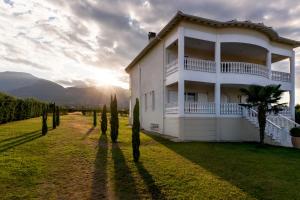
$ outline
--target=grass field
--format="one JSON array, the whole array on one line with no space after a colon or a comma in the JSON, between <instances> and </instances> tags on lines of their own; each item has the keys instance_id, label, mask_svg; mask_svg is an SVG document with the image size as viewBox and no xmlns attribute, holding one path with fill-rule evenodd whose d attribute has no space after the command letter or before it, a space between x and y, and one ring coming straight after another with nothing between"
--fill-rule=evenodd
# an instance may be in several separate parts
<instances>
[{"instance_id":1,"label":"grass field","mask_svg":"<svg viewBox=\"0 0 300 200\"><path fill-rule=\"evenodd\" d=\"M141 134L141 159L138 164L134 164L131 152L131 129L127 125L127 119L122 117L120 129L119 143L112 146L109 135L101 135L98 127L92 129L92 118L74 114L61 117L61 126L54 130L50 130L47 136L41 136L41 119L37 118L0 125L0 199L119 199L241 199L300 199L299 187L300 179L300 151L291 149L271 147L259 148L254 144L210 143L193 142L185 143L175 143L156 136Z\"/></svg>"}]
</instances>

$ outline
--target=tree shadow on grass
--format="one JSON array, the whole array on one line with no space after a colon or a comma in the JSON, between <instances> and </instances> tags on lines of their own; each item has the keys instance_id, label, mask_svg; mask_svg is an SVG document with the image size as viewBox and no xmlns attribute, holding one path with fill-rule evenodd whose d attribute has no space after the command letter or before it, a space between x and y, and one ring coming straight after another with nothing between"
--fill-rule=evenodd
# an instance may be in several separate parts
<instances>
[{"instance_id":1,"label":"tree shadow on grass","mask_svg":"<svg viewBox=\"0 0 300 200\"><path fill-rule=\"evenodd\" d=\"M18 136L10 138L5 139L1 141L0 142L0 153L4 152L10 149L26 143L32 141L41 137L42 137L41 130L37 130L39 131L35 131Z\"/></svg>"},{"instance_id":2,"label":"tree shadow on grass","mask_svg":"<svg viewBox=\"0 0 300 200\"><path fill-rule=\"evenodd\" d=\"M38 131L34 131L20 135L13 137L7 138L0 141L0 145L5 142L7 142L11 140L15 140L20 138L27 137L31 135L36 134L36 133L42 131L40 130L36 130Z\"/></svg>"},{"instance_id":3,"label":"tree shadow on grass","mask_svg":"<svg viewBox=\"0 0 300 200\"><path fill-rule=\"evenodd\" d=\"M160 188L156 185L154 180L152 176L147 170L141 162L137 162L139 163L136 163L137 168L139 173L142 177L147 186L148 190L151 194L152 199L159 199L161 200L166 199L162 193L161 192Z\"/></svg>"},{"instance_id":4,"label":"tree shadow on grass","mask_svg":"<svg viewBox=\"0 0 300 200\"><path fill-rule=\"evenodd\" d=\"M129 168L126 163L126 161L124 155L121 150L118 143L114 143L116 144L112 144L112 156L114 163L114 172L115 192L118 200L119 199L139 199L139 196L137 192L136 185L132 176Z\"/></svg>"},{"instance_id":5,"label":"tree shadow on grass","mask_svg":"<svg viewBox=\"0 0 300 200\"><path fill-rule=\"evenodd\" d=\"M103 134L101 134L101 135L98 142L98 150L96 155L95 166L95 170L93 180L92 188L91 199L107 199L108 194L107 189L107 158L108 152L107 135Z\"/></svg>"},{"instance_id":6,"label":"tree shadow on grass","mask_svg":"<svg viewBox=\"0 0 300 200\"><path fill-rule=\"evenodd\" d=\"M81 139L83 140L87 138L92 132L95 128L96 127L93 127L89 129ZM100 137L100 139L101 139L101 138Z\"/></svg>"},{"instance_id":7,"label":"tree shadow on grass","mask_svg":"<svg viewBox=\"0 0 300 200\"><path fill-rule=\"evenodd\" d=\"M255 143L222 143L188 142L180 143L172 142L166 139L150 134L146 134L153 139L179 155L187 159L219 177L243 190L245 192L252 197L262 199L266 197L270 199L278 198L283 195L288 199L300 198L296 192L290 193L296 190L294 185L295 181L292 181L291 177L295 180L299 180L300 176L295 172L300 170L300 166L299 151L292 149L268 146L259 149Z\"/></svg>"}]
</instances>

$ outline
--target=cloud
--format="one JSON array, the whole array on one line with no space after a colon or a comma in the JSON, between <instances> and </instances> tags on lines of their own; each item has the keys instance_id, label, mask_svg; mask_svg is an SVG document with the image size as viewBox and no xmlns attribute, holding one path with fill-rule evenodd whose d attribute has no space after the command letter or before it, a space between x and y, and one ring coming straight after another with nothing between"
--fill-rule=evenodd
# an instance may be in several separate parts
<instances>
[{"instance_id":1,"label":"cloud","mask_svg":"<svg viewBox=\"0 0 300 200\"><path fill-rule=\"evenodd\" d=\"M81 87L81 88L94 86L96 84L93 80L87 79L83 80L57 80L56 82L64 86L69 87Z\"/></svg>"},{"instance_id":2,"label":"cloud","mask_svg":"<svg viewBox=\"0 0 300 200\"><path fill-rule=\"evenodd\" d=\"M37 63L32 62L26 59L18 58L14 58L4 57L4 59L10 62L21 64L28 66L30 66L36 68L40 70L49 70L50 68L44 66Z\"/></svg>"},{"instance_id":3,"label":"cloud","mask_svg":"<svg viewBox=\"0 0 300 200\"><path fill-rule=\"evenodd\" d=\"M229 1L217 0L178 0L174 1L154 0L76 0L72 1L56 0L26 0L26 4L23 0L4 0L0 7L0 54L4 59L0 61L1 71L7 70L24 71L30 72L37 76L59 82L69 86L76 85L104 84L106 82L128 88L128 76L123 70L147 43L147 33L151 31L158 32L174 15L178 10L203 17L224 21L234 19L261 22L272 27L283 36L300 40L300 4L293 0L265 0L253 2L248 0L233 0ZM297 58L300 62L300 53L297 49ZM300 85L298 81L296 86L300 89ZM300 74L298 67L297 78Z\"/></svg>"},{"instance_id":4,"label":"cloud","mask_svg":"<svg viewBox=\"0 0 300 200\"><path fill-rule=\"evenodd\" d=\"M3 0L5 4L7 4L11 6L15 5L13 4L15 3L11 0Z\"/></svg>"}]
</instances>

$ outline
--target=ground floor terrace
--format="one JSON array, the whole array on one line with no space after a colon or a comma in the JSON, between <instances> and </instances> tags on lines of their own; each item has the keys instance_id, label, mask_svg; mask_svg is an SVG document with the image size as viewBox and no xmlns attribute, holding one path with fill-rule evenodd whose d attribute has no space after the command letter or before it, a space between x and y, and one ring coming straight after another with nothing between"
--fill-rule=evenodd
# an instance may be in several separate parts
<instances>
[{"instance_id":1,"label":"ground floor terrace","mask_svg":"<svg viewBox=\"0 0 300 200\"><path fill-rule=\"evenodd\" d=\"M298 185L300 178L300 163L299 150L267 146L261 149L255 143L220 143L186 142L182 143L174 142L155 135L141 133L141 156L139 164L133 162L131 144L131 127L127 125L128 118L120 118L119 142L113 145L110 140L109 129L107 135L100 135L99 126L92 128L92 116L72 115L61 116L61 125L53 131L51 127L51 118L48 118L50 132L45 136L41 136L41 119L37 118L0 125L0 199L156 199L272 199L276 200L289 199L299 199Z\"/></svg>"},{"instance_id":2,"label":"ground floor terrace","mask_svg":"<svg viewBox=\"0 0 300 200\"><path fill-rule=\"evenodd\" d=\"M178 83L172 84L166 87L166 93L165 116L168 117L174 117L179 116L181 109L182 111L181 116L190 117L199 117L230 116L242 116L242 108L239 104L247 103L247 97L239 90L242 88L248 88L250 85L232 84L221 84L209 83L190 81L185 81L184 85L184 89L181 95L178 91ZM282 102L287 104L280 113L290 118L293 116L289 107L291 100L291 95L292 95L290 91L286 91L283 96ZM178 99L184 99L184 101L179 103Z\"/></svg>"}]
</instances>

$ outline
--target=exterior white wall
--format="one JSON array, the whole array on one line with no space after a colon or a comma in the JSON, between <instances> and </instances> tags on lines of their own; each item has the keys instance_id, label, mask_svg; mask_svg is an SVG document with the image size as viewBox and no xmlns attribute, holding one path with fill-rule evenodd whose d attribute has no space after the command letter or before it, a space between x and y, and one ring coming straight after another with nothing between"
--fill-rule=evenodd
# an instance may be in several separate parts
<instances>
[{"instance_id":1,"label":"exterior white wall","mask_svg":"<svg viewBox=\"0 0 300 200\"><path fill-rule=\"evenodd\" d=\"M178 138L180 138L180 134L179 136L180 131L179 127L180 127L179 125L180 121L178 117L167 117L165 118L164 119L164 134L167 135L172 136Z\"/></svg>"},{"instance_id":2,"label":"exterior white wall","mask_svg":"<svg viewBox=\"0 0 300 200\"><path fill-rule=\"evenodd\" d=\"M130 75L130 104L129 109L130 107L129 116L129 123L132 124L132 120L133 115L132 115L135 103L137 97L140 101L140 77L139 72L140 74L140 69L138 65L137 66L133 68L130 72L129 77ZM140 114L140 121L142 120L142 116ZM141 106L141 101L140 103L140 108Z\"/></svg>"},{"instance_id":3,"label":"exterior white wall","mask_svg":"<svg viewBox=\"0 0 300 200\"><path fill-rule=\"evenodd\" d=\"M171 136L175 136L179 135L179 139L183 140L192 141L228 141L237 142L246 141L250 142L259 141L259 133L257 128L243 118L226 118L220 117L222 118L208 117L187 117L183 118L177 118L180 120L176 123L179 124L179 128L180 132L178 133L174 132L174 126L171 126L171 121L169 125L170 126L166 126L166 134L173 133L177 133Z\"/></svg>"},{"instance_id":4,"label":"exterior white wall","mask_svg":"<svg viewBox=\"0 0 300 200\"><path fill-rule=\"evenodd\" d=\"M164 85L163 81L164 75L163 68L164 70L164 47L163 42L152 49L148 54L143 57L135 67L130 71L131 85L131 95L132 109L134 106L135 98L139 98L140 102L141 128L151 131L151 124L158 124L159 128L154 131L162 132L163 124L163 115L164 106L163 108ZM152 91L154 91L154 95L155 99L154 103L155 105L153 111L152 107ZM145 94L147 94L147 109L145 109ZM130 111L132 114L132 110Z\"/></svg>"}]
</instances>

